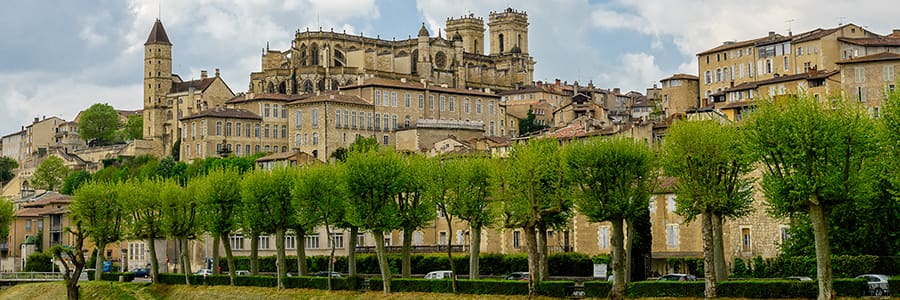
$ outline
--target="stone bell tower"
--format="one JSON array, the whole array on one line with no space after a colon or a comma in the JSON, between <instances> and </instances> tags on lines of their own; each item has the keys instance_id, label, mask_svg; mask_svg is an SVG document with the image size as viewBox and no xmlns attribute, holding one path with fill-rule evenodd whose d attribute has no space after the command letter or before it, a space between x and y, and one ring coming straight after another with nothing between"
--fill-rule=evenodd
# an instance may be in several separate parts
<instances>
[{"instance_id":1,"label":"stone bell tower","mask_svg":"<svg viewBox=\"0 0 900 300\"><path fill-rule=\"evenodd\" d=\"M528 53L528 21L527 14L523 11L518 11L511 8L508 8L502 12L491 12L489 16L490 44L490 55L494 55L512 53Z\"/></svg>"},{"instance_id":2,"label":"stone bell tower","mask_svg":"<svg viewBox=\"0 0 900 300\"><path fill-rule=\"evenodd\" d=\"M173 85L172 72L172 45L160 20L158 18L152 28L145 44L144 65L144 86L143 101L144 105L143 116L144 127L143 132L143 139L154 141L154 148L160 147L154 151L158 155L166 154L166 148L172 144L165 139L171 139L165 135L166 112L168 108L166 97L171 90Z\"/></svg>"}]
</instances>

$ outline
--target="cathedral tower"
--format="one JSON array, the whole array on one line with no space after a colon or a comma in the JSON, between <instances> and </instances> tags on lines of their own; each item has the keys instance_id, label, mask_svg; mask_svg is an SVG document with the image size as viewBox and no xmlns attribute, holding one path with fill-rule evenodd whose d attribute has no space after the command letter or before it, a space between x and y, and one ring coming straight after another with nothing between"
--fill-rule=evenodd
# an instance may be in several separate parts
<instances>
[{"instance_id":1,"label":"cathedral tower","mask_svg":"<svg viewBox=\"0 0 900 300\"><path fill-rule=\"evenodd\" d=\"M490 31L490 54L493 55L511 53L528 53L528 24L527 15L524 11L520 12L508 7L504 12L494 12L490 13L488 26Z\"/></svg>"},{"instance_id":2,"label":"cathedral tower","mask_svg":"<svg viewBox=\"0 0 900 300\"><path fill-rule=\"evenodd\" d=\"M485 31L483 18L477 17L473 14L468 14L470 15L454 19L455 18L448 18L446 22L446 29L447 37L454 37L458 34L462 39L464 52L484 54L484 33Z\"/></svg>"},{"instance_id":3,"label":"cathedral tower","mask_svg":"<svg viewBox=\"0 0 900 300\"><path fill-rule=\"evenodd\" d=\"M161 149L165 154L165 147L169 144L164 141L168 138L165 134L166 112L167 108L166 97L171 90L173 82L172 75L172 45L160 20L157 19L151 30L147 40L144 45L145 50L144 59L144 94L143 98L144 106L143 116L144 122L143 139L162 142Z\"/></svg>"}]
</instances>

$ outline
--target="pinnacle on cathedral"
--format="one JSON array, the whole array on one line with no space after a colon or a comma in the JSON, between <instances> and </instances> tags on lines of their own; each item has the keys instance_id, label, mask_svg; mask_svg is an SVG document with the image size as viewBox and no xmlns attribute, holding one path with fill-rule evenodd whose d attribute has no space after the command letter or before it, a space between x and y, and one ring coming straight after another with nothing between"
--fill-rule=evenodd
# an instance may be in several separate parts
<instances>
[{"instance_id":1,"label":"pinnacle on cathedral","mask_svg":"<svg viewBox=\"0 0 900 300\"><path fill-rule=\"evenodd\" d=\"M170 41L160 20L156 18L156 21L149 35L147 40L144 45L159 44L172 45Z\"/></svg>"},{"instance_id":2,"label":"pinnacle on cathedral","mask_svg":"<svg viewBox=\"0 0 900 300\"><path fill-rule=\"evenodd\" d=\"M419 31L418 34L419 37L426 36L426 37L430 35L429 32L425 26L425 24L423 21L422 26Z\"/></svg>"}]
</instances>

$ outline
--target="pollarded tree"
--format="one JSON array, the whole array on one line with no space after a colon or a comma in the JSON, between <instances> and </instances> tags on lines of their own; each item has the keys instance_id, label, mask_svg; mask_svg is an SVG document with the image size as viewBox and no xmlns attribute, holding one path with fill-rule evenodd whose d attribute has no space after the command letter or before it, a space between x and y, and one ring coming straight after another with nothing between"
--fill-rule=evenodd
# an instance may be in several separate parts
<instances>
[{"instance_id":1,"label":"pollarded tree","mask_svg":"<svg viewBox=\"0 0 900 300\"><path fill-rule=\"evenodd\" d=\"M0 237L8 237L10 232L10 226L14 220L15 216L15 211L13 203L9 200L3 197L0 197ZM0 255L0 262L4 258ZM2 269L1 265L0 269Z\"/></svg>"},{"instance_id":2,"label":"pollarded tree","mask_svg":"<svg viewBox=\"0 0 900 300\"><path fill-rule=\"evenodd\" d=\"M399 213L403 237L401 255L401 273L403 278L409 278L411 271L411 262L410 253L414 232L427 226L435 219L435 204L425 194L430 180L429 177L434 161L419 155L413 154L405 157L403 171L401 179L401 191L397 196Z\"/></svg>"},{"instance_id":3,"label":"pollarded tree","mask_svg":"<svg viewBox=\"0 0 900 300\"><path fill-rule=\"evenodd\" d=\"M655 178L655 161L654 155L647 145L629 138L594 138L566 145L565 160L569 178L577 188L575 190L577 210L584 215L592 222L610 222L612 226L612 236L611 240L613 248L612 263L614 278L613 287L610 295L611 299L625 299L626 267L631 256L626 259L624 228L625 222L634 217L636 211L645 211Z\"/></svg>"},{"instance_id":4,"label":"pollarded tree","mask_svg":"<svg viewBox=\"0 0 900 300\"><path fill-rule=\"evenodd\" d=\"M391 274L385 254L384 241L384 232L390 232L400 228L402 220L399 216L399 209L397 203L397 196L402 190L402 183L400 179L403 174L404 165L403 160L397 153L390 149L379 149L363 151L351 151L346 162L346 178L350 202L348 213L350 223L371 231L375 239L376 253L384 286L383 290L385 294L390 293L390 282Z\"/></svg>"},{"instance_id":5,"label":"pollarded tree","mask_svg":"<svg viewBox=\"0 0 900 300\"><path fill-rule=\"evenodd\" d=\"M332 290L331 274L334 270L334 260L335 244L333 240L332 229L335 225L343 221L347 205L346 186L343 178L342 167L334 165L319 165L306 168L301 170L292 190L293 204L298 213L298 219L306 220L307 228L315 228L314 224L324 225L330 250L330 257L328 267L328 289Z\"/></svg>"},{"instance_id":6,"label":"pollarded tree","mask_svg":"<svg viewBox=\"0 0 900 300\"><path fill-rule=\"evenodd\" d=\"M131 180L116 184L115 189L118 197L122 203L126 213L130 214L126 227L126 232L132 237L143 240L147 243L150 262L150 273L153 283L159 283L159 263L155 246L155 240L164 236L163 226L161 221L163 206L160 191L167 185L174 185L174 182L168 182L158 179L146 179L142 180Z\"/></svg>"},{"instance_id":7,"label":"pollarded tree","mask_svg":"<svg viewBox=\"0 0 900 300\"><path fill-rule=\"evenodd\" d=\"M819 299L829 299L833 297L830 245L828 239L828 212L832 206L871 196L874 181L866 169L872 165L879 146L875 121L870 118L856 105L840 99L830 99L822 103L805 95L795 99L788 99L777 102L763 101L745 124L748 143L755 156L764 165L762 187L772 209L778 216L800 213L808 213L811 221L815 242Z\"/></svg>"},{"instance_id":8,"label":"pollarded tree","mask_svg":"<svg viewBox=\"0 0 900 300\"><path fill-rule=\"evenodd\" d=\"M296 175L296 169L282 167L278 167L272 170L256 170L246 175L241 186L241 190L245 220L255 224L254 232L275 232L277 281L278 289L284 289L284 279L286 275L286 260L284 243L286 231L294 226L296 219L296 210L292 202L291 194Z\"/></svg>"},{"instance_id":9,"label":"pollarded tree","mask_svg":"<svg viewBox=\"0 0 900 300\"><path fill-rule=\"evenodd\" d=\"M65 166L65 162L57 156L49 156L41 162L41 163L35 171L32 177L31 182L34 187L49 190L56 190L62 187L63 183L69 172L68 168Z\"/></svg>"},{"instance_id":10,"label":"pollarded tree","mask_svg":"<svg viewBox=\"0 0 900 300\"><path fill-rule=\"evenodd\" d=\"M115 133L119 126L119 119L118 114L111 105L98 103L93 105L81 113L78 125L79 134L88 143L94 145L103 145L113 141L115 137Z\"/></svg>"},{"instance_id":11,"label":"pollarded tree","mask_svg":"<svg viewBox=\"0 0 900 300\"><path fill-rule=\"evenodd\" d=\"M705 121L680 121L670 128L665 139L661 159L665 174L677 178L675 188L677 213L685 218L685 223L701 216L705 268L706 297L715 297L716 282L727 278L722 239L722 219L741 217L750 212L753 199L751 189L753 181L747 175L752 170L753 159L744 146L743 136L735 125L721 123L711 120Z\"/></svg>"},{"instance_id":12,"label":"pollarded tree","mask_svg":"<svg viewBox=\"0 0 900 300\"><path fill-rule=\"evenodd\" d=\"M539 228L548 228L567 219L573 208L573 200L570 194L571 189L565 175L565 167L558 142L552 139L538 138L525 143L515 145L505 166L497 180L495 188L498 192L503 193L504 205L503 213L504 225L509 228L522 228L525 235L530 275L529 294L533 296L535 283L546 278L550 274L541 274L539 262L542 259L538 249L537 237Z\"/></svg>"},{"instance_id":13,"label":"pollarded tree","mask_svg":"<svg viewBox=\"0 0 900 300\"><path fill-rule=\"evenodd\" d=\"M193 238L198 231L197 217L198 209L199 186L193 185L186 188L180 186L174 180L163 186L163 189L159 191L162 204L162 226L164 233L176 242L176 251L185 279L186 284L190 284L189 277L191 273L188 243L189 238Z\"/></svg>"},{"instance_id":14,"label":"pollarded tree","mask_svg":"<svg viewBox=\"0 0 900 300\"><path fill-rule=\"evenodd\" d=\"M192 179L188 184L190 190L195 191L199 207L199 222L202 228L213 236L214 243L213 248L214 266L219 266L219 243L221 242L225 251L231 284L234 285L235 275L235 264L229 239L230 235L239 227L241 214L240 208L241 200L240 188L241 176L235 168L227 168L219 167L211 170L205 176ZM216 273L219 269L215 267L213 269Z\"/></svg>"},{"instance_id":15,"label":"pollarded tree","mask_svg":"<svg viewBox=\"0 0 900 300\"><path fill-rule=\"evenodd\" d=\"M117 191L112 184L95 182L91 182L80 187L73 196L74 200L69 209L71 217L79 219L81 227L81 232L95 244L97 249L95 280L100 280L102 273L102 262L105 260L103 256L107 245L119 241L121 237L121 227L125 222L126 215L122 204L117 195Z\"/></svg>"},{"instance_id":16,"label":"pollarded tree","mask_svg":"<svg viewBox=\"0 0 900 300\"><path fill-rule=\"evenodd\" d=\"M497 216L496 202L491 197L491 190L490 181L491 173L494 168L495 161L485 158L461 158L446 162L454 172L447 172L448 183L452 185L452 190L456 192L445 198L448 214L456 216L467 223L471 229L471 237L469 259L469 279L478 279L480 275L479 257L480 251L481 231L495 223Z\"/></svg>"}]
</instances>

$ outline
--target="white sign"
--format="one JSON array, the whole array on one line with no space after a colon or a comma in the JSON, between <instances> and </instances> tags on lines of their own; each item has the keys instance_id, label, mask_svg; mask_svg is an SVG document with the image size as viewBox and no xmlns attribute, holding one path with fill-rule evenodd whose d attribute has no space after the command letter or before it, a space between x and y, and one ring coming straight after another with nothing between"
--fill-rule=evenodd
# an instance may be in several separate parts
<instances>
[{"instance_id":1,"label":"white sign","mask_svg":"<svg viewBox=\"0 0 900 300\"><path fill-rule=\"evenodd\" d=\"M606 278L607 276L607 264L593 264L593 277L596 278Z\"/></svg>"}]
</instances>

